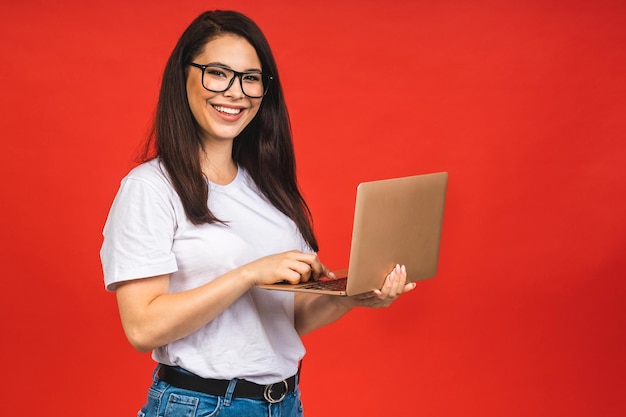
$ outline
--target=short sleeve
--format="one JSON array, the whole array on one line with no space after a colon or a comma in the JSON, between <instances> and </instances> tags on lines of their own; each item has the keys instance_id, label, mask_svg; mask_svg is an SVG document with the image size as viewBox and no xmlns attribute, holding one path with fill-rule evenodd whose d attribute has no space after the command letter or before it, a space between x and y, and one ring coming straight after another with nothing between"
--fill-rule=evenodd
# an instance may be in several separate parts
<instances>
[{"instance_id":1,"label":"short sleeve","mask_svg":"<svg viewBox=\"0 0 626 417\"><path fill-rule=\"evenodd\" d=\"M167 189L159 189L159 184L154 184L141 178L126 177L123 181L110 210L103 232L104 239L100 254L103 268L105 285L108 291L114 291L120 282L177 272L177 264L172 248L176 224L176 217Z\"/></svg>"}]
</instances>

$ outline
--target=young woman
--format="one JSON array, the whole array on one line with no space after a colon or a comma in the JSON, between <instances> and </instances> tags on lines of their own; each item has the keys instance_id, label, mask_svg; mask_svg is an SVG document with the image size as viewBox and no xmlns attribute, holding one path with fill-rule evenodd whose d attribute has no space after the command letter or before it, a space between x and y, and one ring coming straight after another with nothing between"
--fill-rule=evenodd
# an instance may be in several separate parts
<instances>
[{"instance_id":1,"label":"young woman","mask_svg":"<svg viewBox=\"0 0 626 417\"><path fill-rule=\"evenodd\" d=\"M399 266L391 272L381 290L353 297L294 294L260 289L257 285L285 280L294 283L332 275L316 256L317 244L310 222L310 214L297 185L289 121L276 66L266 38L254 22L237 12L217 11L203 13L186 29L168 60L163 77L154 126L147 148L146 161L125 176L107 219L101 252L106 288L116 292L123 327L130 342L138 351L152 351L157 364L147 402L139 416L267 416L279 411L283 417L302 415L298 386L298 365L305 352L300 336L336 320L355 306L382 307L390 305L400 294L412 290L415 284L406 284L406 270Z\"/></svg>"}]
</instances>

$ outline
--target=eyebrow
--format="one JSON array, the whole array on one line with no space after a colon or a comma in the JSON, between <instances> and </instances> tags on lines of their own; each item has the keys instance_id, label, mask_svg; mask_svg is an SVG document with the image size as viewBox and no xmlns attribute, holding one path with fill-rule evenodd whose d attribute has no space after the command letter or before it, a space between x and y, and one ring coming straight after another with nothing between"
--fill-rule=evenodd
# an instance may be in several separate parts
<instances>
[{"instance_id":1,"label":"eyebrow","mask_svg":"<svg viewBox=\"0 0 626 417\"><path fill-rule=\"evenodd\" d=\"M235 71L233 68L228 65L224 64L220 62L211 62L205 65L208 66L214 66L223 67ZM261 69L257 68L250 68L239 72L257 72L261 73L262 71Z\"/></svg>"}]
</instances>

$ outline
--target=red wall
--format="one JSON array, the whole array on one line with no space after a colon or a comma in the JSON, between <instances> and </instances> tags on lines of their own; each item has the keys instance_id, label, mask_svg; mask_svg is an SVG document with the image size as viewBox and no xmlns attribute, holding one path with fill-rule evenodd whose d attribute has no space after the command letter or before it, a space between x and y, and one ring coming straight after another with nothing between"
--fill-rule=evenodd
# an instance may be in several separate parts
<instances>
[{"instance_id":1,"label":"red wall","mask_svg":"<svg viewBox=\"0 0 626 417\"><path fill-rule=\"evenodd\" d=\"M332 267L346 266L355 188L359 181L445 170L450 174L439 274L386 311L355 311L343 320L304 339L309 350L302 374L307 416L617 416L626 413L625 311L622 303L626 295L625 149L626 115L626 4L622 1L369 1L314 1L306 5L284 1L125 1L89 2L74 0L41 2L29 1L0 4L0 129L3 149L0 153L3 289L1 296L2 416L18 415L29 409L67 416L132 416L143 402L152 366L149 356L132 351L121 330L114 295L104 292L98 255L102 226L121 177L128 171L151 118L163 65L181 31L205 8L234 8L251 15L264 29L277 56L291 114L303 189L313 211L323 260ZM329 364L343 350L339 364Z\"/></svg>"}]
</instances>

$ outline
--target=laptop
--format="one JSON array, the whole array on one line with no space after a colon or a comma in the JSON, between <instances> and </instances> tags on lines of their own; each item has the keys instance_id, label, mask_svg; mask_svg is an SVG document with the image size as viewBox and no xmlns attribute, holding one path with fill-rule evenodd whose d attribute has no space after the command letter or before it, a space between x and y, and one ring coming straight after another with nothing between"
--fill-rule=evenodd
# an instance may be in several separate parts
<instances>
[{"instance_id":1,"label":"laptop","mask_svg":"<svg viewBox=\"0 0 626 417\"><path fill-rule=\"evenodd\" d=\"M405 265L407 270L407 283L434 277L437 271L442 226L448 176L447 171L429 174L360 183L357 189L349 263L347 270L335 271L338 279L323 278L319 280L296 284L280 283L259 286L265 289L349 296L373 291L381 288L387 275L392 271L396 264Z\"/></svg>"}]
</instances>

